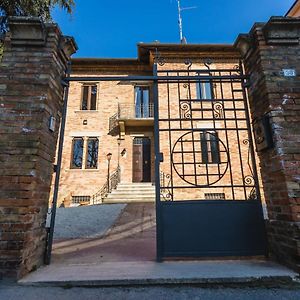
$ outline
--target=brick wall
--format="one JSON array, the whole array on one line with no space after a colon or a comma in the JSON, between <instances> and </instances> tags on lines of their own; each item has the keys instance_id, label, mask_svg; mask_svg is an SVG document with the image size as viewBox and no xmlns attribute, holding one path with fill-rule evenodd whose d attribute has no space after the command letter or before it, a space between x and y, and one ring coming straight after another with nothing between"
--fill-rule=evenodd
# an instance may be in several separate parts
<instances>
[{"instance_id":1,"label":"brick wall","mask_svg":"<svg viewBox=\"0 0 300 300\"><path fill-rule=\"evenodd\" d=\"M250 76L249 94L251 111L253 120L258 120L264 116L269 116L274 145L270 148L262 150L258 154L260 158L263 183L269 218L268 231L270 250L279 260L300 271L300 163L300 81L299 77L300 71L299 57L300 51L299 39L300 35L300 19L272 17L267 24L261 23L255 24L249 34L239 36L236 44L244 57L246 71ZM286 77L283 73L284 69L296 69L297 76Z\"/></svg>"},{"instance_id":2,"label":"brick wall","mask_svg":"<svg viewBox=\"0 0 300 300\"><path fill-rule=\"evenodd\" d=\"M65 74L66 66L71 54L75 51L76 47L72 38L64 37L56 24L44 24L35 18L11 18L9 22L10 26L10 32L5 41L5 48L0 70L0 132L1 136L0 149L0 274L17 278L33 270L43 263L46 238L45 224L52 173L62 105L63 88L61 81ZM48 129L50 115L56 119L56 124L53 132Z\"/></svg>"}]
</instances>

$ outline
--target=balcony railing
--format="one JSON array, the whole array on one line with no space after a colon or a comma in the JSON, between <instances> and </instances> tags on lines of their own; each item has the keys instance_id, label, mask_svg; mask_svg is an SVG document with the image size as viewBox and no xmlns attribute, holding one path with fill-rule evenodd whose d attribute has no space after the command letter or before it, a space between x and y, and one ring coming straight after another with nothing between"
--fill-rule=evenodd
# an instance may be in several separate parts
<instances>
[{"instance_id":1,"label":"balcony railing","mask_svg":"<svg viewBox=\"0 0 300 300\"><path fill-rule=\"evenodd\" d=\"M142 105L128 104L119 104L118 115L118 116L120 120L137 119L142 119L153 118L153 104Z\"/></svg>"}]
</instances>

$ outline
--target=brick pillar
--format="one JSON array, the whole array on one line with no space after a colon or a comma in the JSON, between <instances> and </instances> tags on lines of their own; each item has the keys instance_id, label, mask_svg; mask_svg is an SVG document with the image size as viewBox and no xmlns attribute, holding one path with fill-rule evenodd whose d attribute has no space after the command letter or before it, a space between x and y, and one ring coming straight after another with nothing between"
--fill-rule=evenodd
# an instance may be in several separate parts
<instances>
[{"instance_id":1,"label":"brick pillar","mask_svg":"<svg viewBox=\"0 0 300 300\"><path fill-rule=\"evenodd\" d=\"M0 275L18 278L40 266L43 262L46 239L45 223L48 206L50 186L63 101L63 87L60 81L65 77L66 67L71 55L76 51L76 45L73 38L63 36L56 24L44 24L37 18L14 17L9 20L10 33L6 37L4 55L0 67L0 212ZM50 117L55 122L54 127L50 130L49 125Z\"/></svg>"},{"instance_id":2,"label":"brick pillar","mask_svg":"<svg viewBox=\"0 0 300 300\"><path fill-rule=\"evenodd\" d=\"M236 42L236 47L240 50L243 57L246 73L250 75L249 90L249 98L254 127L256 145L260 161L263 185L269 218L268 225L268 236L271 253L276 256L278 260L299 271L300 267L300 130L300 46L299 42L300 36L300 19L273 17L266 23L256 23L248 34L239 36Z\"/></svg>"}]
</instances>

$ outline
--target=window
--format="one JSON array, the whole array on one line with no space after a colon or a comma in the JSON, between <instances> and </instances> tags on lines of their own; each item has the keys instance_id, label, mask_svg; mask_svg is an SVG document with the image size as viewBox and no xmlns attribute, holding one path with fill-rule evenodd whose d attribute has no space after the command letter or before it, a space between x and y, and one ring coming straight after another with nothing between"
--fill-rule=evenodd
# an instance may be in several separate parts
<instances>
[{"instance_id":1,"label":"window","mask_svg":"<svg viewBox=\"0 0 300 300\"><path fill-rule=\"evenodd\" d=\"M97 106L97 85L83 85L82 88L82 93L81 110L96 110Z\"/></svg>"},{"instance_id":2,"label":"window","mask_svg":"<svg viewBox=\"0 0 300 300\"><path fill-rule=\"evenodd\" d=\"M98 138L94 137L90 137L86 139L86 141L85 142L83 137L74 137L72 143L72 147L71 166L69 166L73 169L97 169L98 167L98 156L99 142ZM83 156L83 153L85 153L85 156Z\"/></svg>"},{"instance_id":3,"label":"window","mask_svg":"<svg viewBox=\"0 0 300 300\"><path fill-rule=\"evenodd\" d=\"M86 164L86 168L89 169L96 169L98 164L98 150L99 142L97 138L89 138L87 141L87 151Z\"/></svg>"},{"instance_id":4,"label":"window","mask_svg":"<svg viewBox=\"0 0 300 300\"><path fill-rule=\"evenodd\" d=\"M213 88L211 80L206 82L200 81L196 83L196 91L197 99L212 99L214 98L213 93ZM203 76L209 76L209 74L203 74Z\"/></svg>"},{"instance_id":5,"label":"window","mask_svg":"<svg viewBox=\"0 0 300 300\"><path fill-rule=\"evenodd\" d=\"M225 200L225 193L205 193L205 200Z\"/></svg>"},{"instance_id":6,"label":"window","mask_svg":"<svg viewBox=\"0 0 300 300\"><path fill-rule=\"evenodd\" d=\"M83 138L74 138L72 144L72 153L71 168L76 169L80 169L82 168L83 152L84 141Z\"/></svg>"},{"instance_id":7,"label":"window","mask_svg":"<svg viewBox=\"0 0 300 300\"><path fill-rule=\"evenodd\" d=\"M72 196L72 204L79 204L86 203L90 202L90 196Z\"/></svg>"},{"instance_id":8,"label":"window","mask_svg":"<svg viewBox=\"0 0 300 300\"><path fill-rule=\"evenodd\" d=\"M202 132L200 135L201 143L201 147L202 163L207 164L219 164L220 162L219 141L219 140L218 136L216 132Z\"/></svg>"},{"instance_id":9,"label":"window","mask_svg":"<svg viewBox=\"0 0 300 300\"><path fill-rule=\"evenodd\" d=\"M150 105L150 88L147 86L136 86L135 89L135 117L138 118L148 118L153 116L152 105L151 103Z\"/></svg>"}]
</instances>

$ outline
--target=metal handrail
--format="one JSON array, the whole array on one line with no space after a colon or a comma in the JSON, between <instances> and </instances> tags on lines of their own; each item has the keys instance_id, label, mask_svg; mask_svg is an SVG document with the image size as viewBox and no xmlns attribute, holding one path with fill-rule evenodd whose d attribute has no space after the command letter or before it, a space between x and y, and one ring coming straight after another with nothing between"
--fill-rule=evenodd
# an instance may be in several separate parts
<instances>
[{"instance_id":1,"label":"metal handrail","mask_svg":"<svg viewBox=\"0 0 300 300\"><path fill-rule=\"evenodd\" d=\"M110 117L109 120L109 132L113 132L118 126L118 120L119 116L118 113L116 113Z\"/></svg>"},{"instance_id":2,"label":"metal handrail","mask_svg":"<svg viewBox=\"0 0 300 300\"><path fill-rule=\"evenodd\" d=\"M124 104L120 103L119 105L118 118L121 119L142 119L153 118L154 114L153 115L154 109L153 103L140 105L130 104Z\"/></svg>"},{"instance_id":3,"label":"metal handrail","mask_svg":"<svg viewBox=\"0 0 300 300\"><path fill-rule=\"evenodd\" d=\"M116 189L118 185L120 182L121 177L120 176L120 167L118 166L117 168L112 174L109 179L109 183L107 180L106 182L101 188L101 189L92 196L91 195L90 204L99 204L103 202L104 201L102 200L106 198L108 194L112 192L112 190Z\"/></svg>"}]
</instances>

